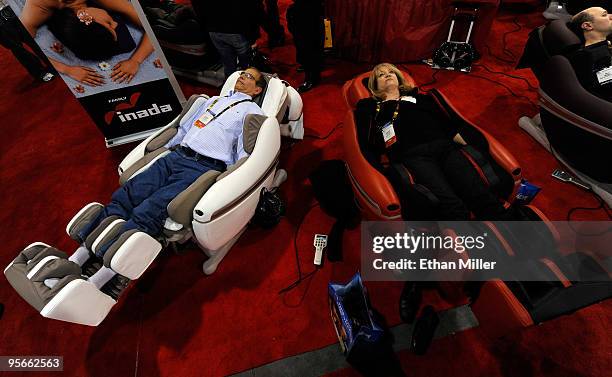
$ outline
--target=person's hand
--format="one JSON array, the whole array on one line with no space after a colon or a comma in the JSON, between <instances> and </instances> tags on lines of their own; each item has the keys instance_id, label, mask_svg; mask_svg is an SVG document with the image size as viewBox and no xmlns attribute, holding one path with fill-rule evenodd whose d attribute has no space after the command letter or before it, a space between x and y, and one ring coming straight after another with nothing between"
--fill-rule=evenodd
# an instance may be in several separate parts
<instances>
[{"instance_id":1,"label":"person's hand","mask_svg":"<svg viewBox=\"0 0 612 377\"><path fill-rule=\"evenodd\" d=\"M99 74L96 70L88 67L76 66L71 66L66 69L65 74L79 82L91 86L100 86L104 84L104 80L103 76Z\"/></svg>"},{"instance_id":2,"label":"person's hand","mask_svg":"<svg viewBox=\"0 0 612 377\"><path fill-rule=\"evenodd\" d=\"M118 63L113 67L111 77L112 80L117 83L121 83L125 82L126 84L130 83L135 76L138 71L140 64L136 61L128 59Z\"/></svg>"}]
</instances>

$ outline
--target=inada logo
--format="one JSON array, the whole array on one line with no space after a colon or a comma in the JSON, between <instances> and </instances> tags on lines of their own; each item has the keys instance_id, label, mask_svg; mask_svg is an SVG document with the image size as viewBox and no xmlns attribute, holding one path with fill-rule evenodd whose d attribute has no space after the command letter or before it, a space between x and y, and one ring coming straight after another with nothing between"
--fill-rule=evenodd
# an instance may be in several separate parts
<instances>
[{"instance_id":1,"label":"inada logo","mask_svg":"<svg viewBox=\"0 0 612 377\"><path fill-rule=\"evenodd\" d=\"M123 113L119 111L116 112L121 122L127 122L129 121L156 115L163 113L172 111L170 104L158 106L158 105L154 103L151 108L140 110L135 112Z\"/></svg>"},{"instance_id":2,"label":"inada logo","mask_svg":"<svg viewBox=\"0 0 612 377\"><path fill-rule=\"evenodd\" d=\"M107 124L111 124L116 114L122 123L143 118L157 115L163 113L172 111L172 107L168 104L164 105L158 105L154 103L144 109L138 110L133 110L136 106L141 93L139 92L132 94L129 98L129 102L122 102L117 104L114 111L110 111L105 114L105 120ZM110 103L115 102L118 100L126 100L126 97L109 100ZM130 111L124 111L126 110L132 110Z\"/></svg>"}]
</instances>

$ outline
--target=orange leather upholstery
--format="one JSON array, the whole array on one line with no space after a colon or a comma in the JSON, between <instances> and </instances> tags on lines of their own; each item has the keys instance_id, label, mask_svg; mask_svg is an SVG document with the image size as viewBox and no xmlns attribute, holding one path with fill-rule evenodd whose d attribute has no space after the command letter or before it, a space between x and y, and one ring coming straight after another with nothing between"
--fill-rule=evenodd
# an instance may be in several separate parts
<instances>
[{"instance_id":1,"label":"orange leather upholstery","mask_svg":"<svg viewBox=\"0 0 612 377\"><path fill-rule=\"evenodd\" d=\"M534 323L529 313L503 281L497 279L485 282L481 289L478 299L470 307L478 319L480 326L490 337L494 338L508 333L513 330L533 325Z\"/></svg>"},{"instance_id":2,"label":"orange leather upholstery","mask_svg":"<svg viewBox=\"0 0 612 377\"><path fill-rule=\"evenodd\" d=\"M401 211L399 198L392 186L385 176L369 164L361 152L357 138L356 127L353 112L359 100L369 97L370 93L366 86L370 72L365 72L346 82L343 88L343 96L349 109L345 117L343 144L344 142L345 160L350 180L358 203L366 218L373 220L401 220ZM442 98L456 114L477 130L486 138L490 148L490 154L502 168L511 174L514 185L514 189L510 197L514 197L521 181L521 169L516 160L506 149L489 134L463 117L448 101L440 92ZM412 78L407 72L402 72L407 82L413 86L417 86Z\"/></svg>"},{"instance_id":3,"label":"orange leather upholstery","mask_svg":"<svg viewBox=\"0 0 612 377\"><path fill-rule=\"evenodd\" d=\"M438 91L438 94L453 111L472 127L477 130L486 138L489 145L489 151L494 160L506 171L511 174L515 183L515 188L518 188L520 184L522 173L521 168L518 162L510 152L489 133L473 123L473 122L462 116L460 111L453 105L443 93Z\"/></svg>"},{"instance_id":4,"label":"orange leather upholstery","mask_svg":"<svg viewBox=\"0 0 612 377\"><path fill-rule=\"evenodd\" d=\"M344 145L345 159L347 170L359 207L365 214L368 219L393 220L397 220L401 219L401 213L399 199L393 188L386 178L367 161L361 152L357 138L353 110L348 110L345 118Z\"/></svg>"}]
</instances>

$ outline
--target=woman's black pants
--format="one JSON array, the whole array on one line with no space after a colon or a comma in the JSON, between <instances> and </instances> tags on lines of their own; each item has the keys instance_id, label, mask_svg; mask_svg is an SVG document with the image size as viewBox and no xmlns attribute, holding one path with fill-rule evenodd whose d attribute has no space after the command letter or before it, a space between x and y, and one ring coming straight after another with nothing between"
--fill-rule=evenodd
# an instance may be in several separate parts
<instances>
[{"instance_id":1,"label":"woman's black pants","mask_svg":"<svg viewBox=\"0 0 612 377\"><path fill-rule=\"evenodd\" d=\"M463 154L460 150L460 146L451 141L441 140L413 147L402 156L402 162L409 170L417 182L426 187L439 199L438 209L440 220L470 220L470 212L474 213L477 219L486 220L503 220L506 212L502 204L483 181L475 168Z\"/></svg>"}]
</instances>

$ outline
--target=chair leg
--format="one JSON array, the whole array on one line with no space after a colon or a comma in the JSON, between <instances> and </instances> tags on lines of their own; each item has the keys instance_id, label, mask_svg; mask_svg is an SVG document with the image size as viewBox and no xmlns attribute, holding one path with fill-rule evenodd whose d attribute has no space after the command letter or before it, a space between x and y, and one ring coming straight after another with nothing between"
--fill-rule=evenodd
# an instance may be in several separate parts
<instances>
[{"instance_id":1,"label":"chair leg","mask_svg":"<svg viewBox=\"0 0 612 377\"><path fill-rule=\"evenodd\" d=\"M203 263L203 271L206 275L210 275L216 271L218 265L225 256L243 233L246 229L246 225L231 239L225 244L217 250L210 250L204 249L205 254L210 258Z\"/></svg>"},{"instance_id":2,"label":"chair leg","mask_svg":"<svg viewBox=\"0 0 612 377\"><path fill-rule=\"evenodd\" d=\"M521 117L518 122L520 128L524 129L528 133L538 142L545 148L550 152L551 150L550 144L545 133L541 123L540 114L538 114L532 118L525 116Z\"/></svg>"}]
</instances>

